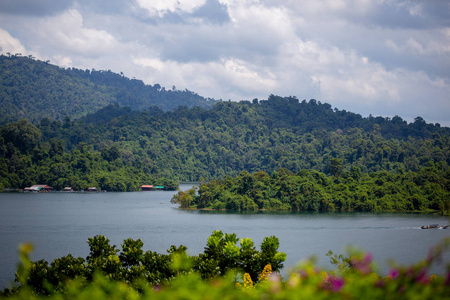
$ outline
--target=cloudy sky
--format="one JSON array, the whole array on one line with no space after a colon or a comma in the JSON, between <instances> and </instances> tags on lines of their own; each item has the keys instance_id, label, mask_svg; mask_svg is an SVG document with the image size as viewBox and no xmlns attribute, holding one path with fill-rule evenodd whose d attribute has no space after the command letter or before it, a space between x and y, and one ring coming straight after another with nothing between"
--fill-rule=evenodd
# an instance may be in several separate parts
<instances>
[{"instance_id":1,"label":"cloudy sky","mask_svg":"<svg viewBox=\"0 0 450 300\"><path fill-rule=\"evenodd\" d=\"M313 98L337 108L368 115L391 117L397 115L409 121L420 115L428 122L450 126L450 0L286 0L282 1L260 0L111 0L105 1L75 0L0 0L0 51L34 56L60 66L123 72L127 77L141 79L148 84L159 84L168 88L188 89L206 97L227 100L267 99L268 95L292 96L308 100Z\"/></svg>"}]
</instances>

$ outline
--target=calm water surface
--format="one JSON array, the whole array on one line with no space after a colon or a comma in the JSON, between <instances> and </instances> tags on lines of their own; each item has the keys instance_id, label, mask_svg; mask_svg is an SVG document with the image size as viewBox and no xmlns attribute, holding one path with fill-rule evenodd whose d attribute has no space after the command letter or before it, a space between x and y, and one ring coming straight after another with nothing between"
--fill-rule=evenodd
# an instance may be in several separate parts
<instances>
[{"instance_id":1,"label":"calm water surface","mask_svg":"<svg viewBox=\"0 0 450 300\"><path fill-rule=\"evenodd\" d=\"M248 214L181 210L169 202L174 192L156 191L150 192L115 193L102 193L0 194L0 289L9 286L13 279L18 259L17 250L19 243L32 242L34 246L32 260L45 259L50 262L55 258L70 254L85 258L90 251L86 239L102 233L119 248L125 238L143 239L145 249L165 253L171 244L188 246L188 252L193 255L203 252L208 237L214 229L229 233L236 233L239 238L247 237L252 238L258 248L264 237L274 235L280 239L280 250L288 254L284 272L299 261L315 254L319 259L319 265L328 266L328 258L324 255L330 250L339 253L345 253L346 246L353 245L372 253L382 272L387 272L387 259L393 259L400 263L409 263L416 262L426 256L430 247L450 236L450 229L442 230L422 230L419 226L431 224L448 224L448 218L439 216L416 214L370 214L348 213L266 213ZM444 272L444 263L433 271ZM450 261L450 256L448 252L444 257L444 261ZM183 185L179 187L186 190L191 185Z\"/></svg>"}]
</instances>

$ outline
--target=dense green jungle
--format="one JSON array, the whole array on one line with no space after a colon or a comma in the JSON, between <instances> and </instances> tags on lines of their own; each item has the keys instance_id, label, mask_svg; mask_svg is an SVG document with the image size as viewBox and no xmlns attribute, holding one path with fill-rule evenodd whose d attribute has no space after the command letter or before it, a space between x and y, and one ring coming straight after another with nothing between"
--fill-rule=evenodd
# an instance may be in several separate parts
<instances>
[{"instance_id":1,"label":"dense green jungle","mask_svg":"<svg viewBox=\"0 0 450 300\"><path fill-rule=\"evenodd\" d=\"M251 174L244 171L235 178L227 177L221 180L214 180L207 183L202 183L199 188L193 188L187 191L180 191L173 197L172 202L180 204L180 208L188 208L241 211L273 210L280 211L319 211L323 212L346 211L371 212L426 211L438 211L448 214L450 194L448 189L449 183L447 174L435 166L426 167L417 173L400 171L399 173L380 171L365 174L357 167L352 167L350 172L341 172L340 160L331 159L334 176L327 176L323 173L304 169L297 173L293 173L286 169L275 170L270 176L262 171Z\"/></svg>"},{"instance_id":2,"label":"dense green jungle","mask_svg":"<svg viewBox=\"0 0 450 300\"><path fill-rule=\"evenodd\" d=\"M181 181L204 181L197 194L178 194L184 207L244 210L266 209L285 210L405 211L422 210L448 210L450 185L450 128L428 123L418 115L411 124L399 117L366 117L314 100L300 100L294 96L285 97L270 95L267 99L235 102L206 99L190 91L166 90L158 85L148 86L137 80L107 71L65 69L29 57L0 55L1 96L0 129L0 188L18 190L37 183L49 184L57 191L69 186L79 191L94 186L106 191L136 191L144 184L162 185L175 190Z\"/></svg>"}]
</instances>

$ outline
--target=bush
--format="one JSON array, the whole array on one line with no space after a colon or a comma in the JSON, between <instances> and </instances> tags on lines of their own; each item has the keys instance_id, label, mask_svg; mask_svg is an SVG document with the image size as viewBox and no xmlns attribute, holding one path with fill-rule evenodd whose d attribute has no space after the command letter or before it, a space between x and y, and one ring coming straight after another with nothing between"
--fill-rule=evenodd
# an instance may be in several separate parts
<instances>
[{"instance_id":1,"label":"bush","mask_svg":"<svg viewBox=\"0 0 450 300\"><path fill-rule=\"evenodd\" d=\"M88 283L77 277L65 281L61 290L50 290L47 281L37 289L32 280L40 277L31 275L39 264L41 271L46 269L44 260L34 264L27 257L32 248L28 245L21 246L21 264L16 275L21 286L0 292L0 298L15 299L166 299L350 299L447 299L450 294L450 265L447 265L447 272L443 277L428 273L429 267L434 263L442 263L442 252L450 245L450 238L433 248L426 259L414 265L408 266L397 266L393 265L387 276L380 276L374 272L375 267L371 254L352 251L348 257L328 253L331 263L337 267L332 270L324 270L317 267L313 260L306 260L293 268L290 276L284 280L274 269L274 265L267 263L255 278L250 272L256 271L243 272L233 268L228 269L219 277L211 277L207 280L198 272L192 270L192 258L187 256L185 247L172 247L168 250L171 260L166 261L165 267L171 270L166 276L172 278L160 284L148 282L144 279L132 282L112 277L102 272L95 272ZM255 251L252 239L241 239L239 250L235 244L238 240L234 234L223 234L216 230L210 237L203 257L195 257L201 261L208 261L202 266L214 266L223 269L223 261L214 259L222 255L229 261L235 261L228 266L240 265L238 257L242 255L249 259ZM282 254L275 252L279 241L274 237L267 237L261 245L261 250L270 260ZM151 261L160 259L146 253L142 256ZM255 260L253 266L263 261ZM108 259L121 256L110 255ZM138 267L134 262L131 268Z\"/></svg>"}]
</instances>

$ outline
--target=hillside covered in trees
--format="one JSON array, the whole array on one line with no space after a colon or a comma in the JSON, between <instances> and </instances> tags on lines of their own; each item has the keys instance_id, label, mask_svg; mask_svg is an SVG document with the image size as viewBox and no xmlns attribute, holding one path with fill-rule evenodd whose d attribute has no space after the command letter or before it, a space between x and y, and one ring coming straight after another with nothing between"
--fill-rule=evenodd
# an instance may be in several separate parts
<instances>
[{"instance_id":1,"label":"hillside covered in trees","mask_svg":"<svg viewBox=\"0 0 450 300\"><path fill-rule=\"evenodd\" d=\"M450 210L450 192L448 188L450 184L449 174L440 169L441 163L423 169L419 172L406 172L392 173L385 171L373 172L366 174L362 173L358 167L352 167L350 172L335 173L332 177L316 171L302 170L295 174L285 169L273 172L270 176L266 173L261 171L253 174L244 171L235 178L228 177L202 184L196 193L196 187L186 191L180 191L173 197L172 202L179 203L181 208L211 209L218 210L247 211L267 210L288 211L320 211L324 212L345 211L372 212L417 211L440 211L444 213Z\"/></svg>"},{"instance_id":2,"label":"hillside covered in trees","mask_svg":"<svg viewBox=\"0 0 450 300\"><path fill-rule=\"evenodd\" d=\"M0 128L0 188L22 188L38 183L47 183L58 189L70 186L79 189L96 186L106 190L127 191L137 190L141 185L157 180L169 182L223 179L227 176L237 176L243 171L254 173L261 171L271 174L283 168L295 173L305 169L334 176L357 168L363 173L385 171L393 173L418 172L429 167L438 168L440 177L450 178L449 168L450 158L449 153L450 139L449 128L428 124L420 117L410 124L398 117L391 118L375 117L364 118L357 114L342 110L332 109L331 105L314 100L301 101L294 97L281 97L272 95L265 101L218 102L211 109L181 106L171 112L154 107L141 111L117 105L110 105L92 114L76 119L53 120L45 117L34 125L24 120L7 124ZM448 183L442 187L449 190Z\"/></svg>"},{"instance_id":3,"label":"hillside covered in trees","mask_svg":"<svg viewBox=\"0 0 450 300\"><path fill-rule=\"evenodd\" d=\"M152 85L146 85L140 80L127 78L121 74L117 74L110 71L84 70L69 68L65 69L51 64L28 57L17 55L0 55L0 115L0 124L4 124L25 118L34 124L44 117L62 120L67 116L71 118L77 118L96 111L112 103L117 103L123 106L129 106L137 110L147 109L151 106L157 106L164 110L172 110L180 105L210 107L215 101L211 99L206 99L188 90L180 91L173 87L167 90L158 84Z\"/></svg>"}]
</instances>

